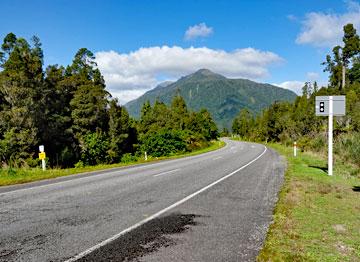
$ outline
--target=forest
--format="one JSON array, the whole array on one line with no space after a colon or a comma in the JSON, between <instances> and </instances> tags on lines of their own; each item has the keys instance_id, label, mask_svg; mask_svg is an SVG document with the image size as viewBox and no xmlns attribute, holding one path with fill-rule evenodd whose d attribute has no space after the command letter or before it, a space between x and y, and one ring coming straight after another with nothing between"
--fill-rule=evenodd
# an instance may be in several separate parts
<instances>
[{"instance_id":1,"label":"forest","mask_svg":"<svg viewBox=\"0 0 360 262\"><path fill-rule=\"evenodd\" d=\"M334 150L337 157L354 164L360 166L360 41L359 36L351 23L344 26L343 46L335 46L332 50L332 54L326 56L326 60L322 64L324 67L324 71L329 73L329 81L328 86L319 88L316 82L312 83L306 82L302 89L302 95L297 97L293 103L283 102L276 102L266 109L260 114L256 115L246 109L240 111L234 120L232 126L233 132L246 140L257 141L266 141L279 142L290 146L295 140L302 150L311 150L317 152L325 152L327 149L327 129L328 117L323 117L315 116L315 96L342 95L346 95L346 116L334 118Z\"/></svg>"},{"instance_id":2,"label":"forest","mask_svg":"<svg viewBox=\"0 0 360 262\"><path fill-rule=\"evenodd\" d=\"M41 144L45 146L47 166L56 167L77 167L107 163L117 163L142 156L144 152L155 157L190 151L208 146L210 141L219 137L216 125L206 108L198 112L191 112L180 95L175 96L170 107L157 100L152 107L148 102L142 106L140 120L132 119L125 108L107 92L104 79L96 64L94 54L86 48L80 48L69 66L49 65L44 69L44 57L40 39L34 35L30 42L10 32L4 39L1 48L0 57L0 162L2 167L39 167L38 151Z\"/></svg>"}]
</instances>

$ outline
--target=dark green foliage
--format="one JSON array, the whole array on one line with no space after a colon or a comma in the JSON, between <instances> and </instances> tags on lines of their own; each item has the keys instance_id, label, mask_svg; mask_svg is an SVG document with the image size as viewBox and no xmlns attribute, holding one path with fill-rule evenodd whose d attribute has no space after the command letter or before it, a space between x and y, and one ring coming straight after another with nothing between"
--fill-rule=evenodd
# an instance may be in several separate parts
<instances>
[{"instance_id":1,"label":"dark green foliage","mask_svg":"<svg viewBox=\"0 0 360 262\"><path fill-rule=\"evenodd\" d=\"M37 163L38 145L44 144L49 166L56 166L65 167L72 166L81 159L83 164L94 164L120 161L122 154L133 152L133 144L137 143L136 133L133 122L129 117L125 109L118 106L116 101L110 100L110 95L105 89L105 82L100 72L96 67L93 54L85 48L81 48L76 54L72 64L66 68L56 65L49 65L43 73L43 54L39 37L33 36L31 46L24 38L18 38L12 32L5 37L0 54L0 65L2 69L0 73L0 164L14 166L32 166Z\"/></svg>"},{"instance_id":2,"label":"dark green foliage","mask_svg":"<svg viewBox=\"0 0 360 262\"><path fill-rule=\"evenodd\" d=\"M323 72L329 72L329 78L330 86L336 87L340 90L343 88L341 83L344 79L345 85L356 81L356 76L359 75L358 70L358 66L357 64L359 60L360 48L360 39L356 32L356 30L353 26L353 24L348 24L344 26L343 47L339 46L335 46L333 49L333 58L329 55L326 56L326 61L321 64L326 66ZM353 68L349 69L350 64L356 65Z\"/></svg>"},{"instance_id":3,"label":"dark green foliage","mask_svg":"<svg viewBox=\"0 0 360 262\"><path fill-rule=\"evenodd\" d=\"M343 60L346 66L347 65L353 57L360 53L360 39L356 32L356 30L353 26L353 24L348 24L344 26L344 35L343 40L344 44L343 51Z\"/></svg>"},{"instance_id":4,"label":"dark green foliage","mask_svg":"<svg viewBox=\"0 0 360 262\"><path fill-rule=\"evenodd\" d=\"M237 117L234 119L232 128L233 132L241 136L242 137L248 137L250 136L250 132L253 130L254 122L253 116L251 114L248 109L242 109Z\"/></svg>"},{"instance_id":5,"label":"dark green foliage","mask_svg":"<svg viewBox=\"0 0 360 262\"><path fill-rule=\"evenodd\" d=\"M163 102L167 105L171 105L173 97L179 95L183 98L187 105L189 110L196 111L206 108L211 114L219 128L225 127L231 129L231 122L241 109L247 108L252 112L256 114L260 113L262 109L266 108L276 101L292 101L296 98L296 94L291 91L268 84L262 84L243 79L229 79L205 69L202 69L175 82L164 85L160 85L154 89L149 91L137 99L130 102L125 105L128 109L131 116L140 117L141 115L140 109L143 104L148 101L153 105L156 99Z\"/></svg>"},{"instance_id":6,"label":"dark green foliage","mask_svg":"<svg viewBox=\"0 0 360 262\"><path fill-rule=\"evenodd\" d=\"M205 109L201 109L199 113L194 113L190 116L188 124L188 129L193 132L201 135L208 141L215 139L219 136L218 130L216 125L212 118L210 112Z\"/></svg>"},{"instance_id":7,"label":"dark green foliage","mask_svg":"<svg viewBox=\"0 0 360 262\"><path fill-rule=\"evenodd\" d=\"M41 45L37 38L34 38L34 47L31 47L25 39L17 37L11 33L6 36L2 45L2 51L1 64L2 70L0 74L0 95L2 102L0 117L1 127L0 141L1 145L0 157L1 161L6 161L14 165L26 165L26 160L34 154L30 152L36 145L38 141L38 125L40 121L40 107L38 102L40 98L44 75L42 71L43 57L41 49Z\"/></svg>"},{"instance_id":8,"label":"dark green foliage","mask_svg":"<svg viewBox=\"0 0 360 262\"><path fill-rule=\"evenodd\" d=\"M206 146L210 140L218 139L218 131L216 125L208 111L204 109L199 112L188 112L184 99L179 95L175 95L169 108L166 104L157 100L152 108L149 101L145 102L141 110L141 117L138 123L138 128L142 152L146 151L149 155L158 156L167 155L173 153L181 152L185 150L190 151Z\"/></svg>"},{"instance_id":9,"label":"dark green foliage","mask_svg":"<svg viewBox=\"0 0 360 262\"><path fill-rule=\"evenodd\" d=\"M181 131L175 130L177 131L167 130L161 130L155 133L151 133L145 136L142 140L142 150L155 157L166 156L176 153L181 152L186 152L186 144L182 137Z\"/></svg>"},{"instance_id":10,"label":"dark green foliage","mask_svg":"<svg viewBox=\"0 0 360 262\"><path fill-rule=\"evenodd\" d=\"M44 144L47 157L47 162L49 166L64 167L94 165L104 163L128 162L135 160L146 151L149 155L158 156L168 155L186 151L191 151L206 146L210 140L218 137L217 127L208 111L203 110L198 113L188 111L185 101L178 92L169 106L159 100L155 102L153 107L147 102L142 109L140 122L131 119L125 107L119 105L117 99L111 99L110 94L106 91L104 79L96 65L93 53L86 48L82 48L76 53L72 64L66 67L51 64L43 71L43 54L39 37L33 36L31 46L24 38L17 38L12 32L5 37L0 54L0 165L5 166L34 166L39 165L38 154L38 146Z\"/></svg>"},{"instance_id":11,"label":"dark green foliage","mask_svg":"<svg viewBox=\"0 0 360 262\"><path fill-rule=\"evenodd\" d=\"M124 107L118 105L117 100L113 100L110 102L109 115L109 128L110 146L108 152L110 162L116 162L122 159L122 155L126 153L133 152L133 144L136 143L136 129L133 127L127 111Z\"/></svg>"},{"instance_id":12,"label":"dark green foliage","mask_svg":"<svg viewBox=\"0 0 360 262\"><path fill-rule=\"evenodd\" d=\"M109 139L104 133L98 132L94 133L90 133L86 134L83 138L83 144L81 144L81 159L85 165L94 165L102 163L106 163L108 158L107 151L109 147Z\"/></svg>"}]
</instances>

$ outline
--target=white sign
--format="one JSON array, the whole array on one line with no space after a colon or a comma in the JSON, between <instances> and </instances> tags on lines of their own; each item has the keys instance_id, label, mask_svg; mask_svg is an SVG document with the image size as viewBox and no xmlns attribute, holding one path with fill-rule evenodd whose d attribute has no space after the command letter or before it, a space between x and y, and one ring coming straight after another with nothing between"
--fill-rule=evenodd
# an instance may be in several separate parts
<instances>
[{"instance_id":1,"label":"white sign","mask_svg":"<svg viewBox=\"0 0 360 262\"><path fill-rule=\"evenodd\" d=\"M44 145L40 145L39 147L39 151L42 152L44 152Z\"/></svg>"},{"instance_id":2,"label":"white sign","mask_svg":"<svg viewBox=\"0 0 360 262\"><path fill-rule=\"evenodd\" d=\"M330 106L329 102L330 96L316 96L315 107L315 112L316 116L329 116L329 112ZM344 116L346 107L345 106L346 101L345 96L332 96L333 102L333 116Z\"/></svg>"}]
</instances>

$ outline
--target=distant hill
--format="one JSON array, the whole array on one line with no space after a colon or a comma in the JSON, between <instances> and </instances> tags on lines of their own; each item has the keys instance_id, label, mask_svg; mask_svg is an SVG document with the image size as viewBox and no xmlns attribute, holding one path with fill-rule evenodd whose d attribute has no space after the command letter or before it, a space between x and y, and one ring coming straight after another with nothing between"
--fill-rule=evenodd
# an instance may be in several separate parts
<instances>
[{"instance_id":1,"label":"distant hill","mask_svg":"<svg viewBox=\"0 0 360 262\"><path fill-rule=\"evenodd\" d=\"M160 100L169 105L173 97L178 93L184 98L189 109L196 111L205 108L209 110L217 124L219 128L226 127L230 129L234 118L242 108L247 108L256 114L276 101L292 101L296 98L296 94L292 91L268 84L257 83L246 79L230 79L206 69L201 69L196 72L187 76L181 78L175 82L166 82L159 85L138 98L129 102L125 105L131 116L138 118L143 104L148 100L153 104L156 99Z\"/></svg>"}]
</instances>

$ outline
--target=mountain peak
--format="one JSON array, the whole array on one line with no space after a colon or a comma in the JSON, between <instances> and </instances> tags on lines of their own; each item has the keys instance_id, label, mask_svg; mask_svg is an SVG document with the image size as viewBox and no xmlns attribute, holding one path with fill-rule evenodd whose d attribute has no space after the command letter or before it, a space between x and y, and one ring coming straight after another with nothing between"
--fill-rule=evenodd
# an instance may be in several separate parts
<instances>
[{"instance_id":1,"label":"mountain peak","mask_svg":"<svg viewBox=\"0 0 360 262\"><path fill-rule=\"evenodd\" d=\"M208 76L211 75L216 75L216 74L208 69L202 68L204 69L200 69L193 74L200 74Z\"/></svg>"},{"instance_id":2,"label":"mountain peak","mask_svg":"<svg viewBox=\"0 0 360 262\"><path fill-rule=\"evenodd\" d=\"M215 73L208 69L202 68L204 69L200 69L194 73L184 77L185 79L190 80L188 79L195 80L207 80L222 79L226 79L225 77L219 74Z\"/></svg>"}]
</instances>

